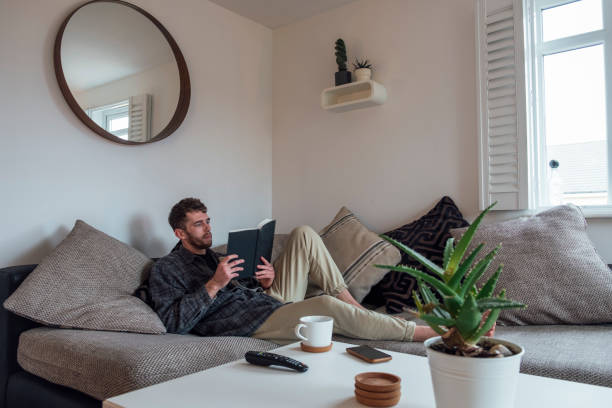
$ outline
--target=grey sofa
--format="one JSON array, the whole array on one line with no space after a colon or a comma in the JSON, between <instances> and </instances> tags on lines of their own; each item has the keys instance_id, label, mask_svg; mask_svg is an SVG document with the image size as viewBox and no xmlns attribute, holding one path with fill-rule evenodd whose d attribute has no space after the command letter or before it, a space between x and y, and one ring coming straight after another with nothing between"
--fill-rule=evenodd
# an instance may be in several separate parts
<instances>
[{"instance_id":1,"label":"grey sofa","mask_svg":"<svg viewBox=\"0 0 612 408\"><path fill-rule=\"evenodd\" d=\"M0 313L0 328L2 348L2 367L0 371L0 408L8 407L99 406L101 400L116 395L239 359L249 350L271 350L278 346L271 342L249 338L227 337L201 337L190 335L155 335L42 327L2 309ZM527 349L520 370L525 373L612 387L612 362L609 357L608 349L612 336L612 325L591 325L587 326L529 326L497 327L496 336L521 344ZM36 265L0 269L0 302L7 298ZM335 340L358 344L369 344L378 348L420 355L426 355L422 343L403 343L391 341L366 341L335 336ZM283 237L277 240L282 246Z\"/></svg>"}]
</instances>

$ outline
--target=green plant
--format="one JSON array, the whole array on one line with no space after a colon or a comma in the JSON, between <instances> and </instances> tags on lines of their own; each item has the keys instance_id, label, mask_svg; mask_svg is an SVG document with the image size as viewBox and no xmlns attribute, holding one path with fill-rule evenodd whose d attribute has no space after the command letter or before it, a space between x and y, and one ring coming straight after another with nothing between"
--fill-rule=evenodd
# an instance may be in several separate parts
<instances>
[{"instance_id":1,"label":"green plant","mask_svg":"<svg viewBox=\"0 0 612 408\"><path fill-rule=\"evenodd\" d=\"M344 41L340 38L336 40L335 45L335 50L336 62L338 65L338 70L341 71L346 71L347 69L346 64L347 60L346 47Z\"/></svg>"},{"instance_id":2,"label":"green plant","mask_svg":"<svg viewBox=\"0 0 612 408\"><path fill-rule=\"evenodd\" d=\"M501 243L474 265L476 257L485 245L480 243L464 260L464 256L477 229L484 216L496 203L494 203L482 212L455 246L453 238L449 238L444 249L442 268L412 249L397 241L384 235L382 237L416 260L428 270L432 275L417 269L403 265L393 266L375 265L379 267L406 273L417 279L418 289L412 293L418 311L417 316L426 322L436 333L440 334L445 345L452 350L457 350L464 355L476 355L481 349L478 342L494 325L502 309L527 307L524 304L506 299L505 290L493 297L494 290L503 267L501 264L479 290L476 284L490 265L501 247ZM440 294L442 302L435 296L433 290Z\"/></svg>"},{"instance_id":3,"label":"green plant","mask_svg":"<svg viewBox=\"0 0 612 408\"><path fill-rule=\"evenodd\" d=\"M363 68L372 69L372 66L367 59L362 60L356 59L355 58L355 62L353 64L354 70Z\"/></svg>"}]
</instances>

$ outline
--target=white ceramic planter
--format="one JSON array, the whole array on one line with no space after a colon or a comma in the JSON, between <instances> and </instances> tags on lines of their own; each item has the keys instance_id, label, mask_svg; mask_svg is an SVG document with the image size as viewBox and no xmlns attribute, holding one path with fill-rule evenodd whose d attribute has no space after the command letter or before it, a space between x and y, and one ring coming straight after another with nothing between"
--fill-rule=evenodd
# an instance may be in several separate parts
<instances>
[{"instance_id":1,"label":"white ceramic planter","mask_svg":"<svg viewBox=\"0 0 612 408\"><path fill-rule=\"evenodd\" d=\"M371 69L367 68L359 68L354 71L356 82L366 81L371 79Z\"/></svg>"},{"instance_id":2,"label":"white ceramic planter","mask_svg":"<svg viewBox=\"0 0 612 408\"><path fill-rule=\"evenodd\" d=\"M498 339L490 339L497 343L501 343L512 350L520 350L520 352L510 357L498 358L477 358L457 356L431 350L430 345L440 341L440 336L425 341L425 345L429 363L437 408L513 408L521 361L524 352L523 348L512 343Z\"/></svg>"}]
</instances>

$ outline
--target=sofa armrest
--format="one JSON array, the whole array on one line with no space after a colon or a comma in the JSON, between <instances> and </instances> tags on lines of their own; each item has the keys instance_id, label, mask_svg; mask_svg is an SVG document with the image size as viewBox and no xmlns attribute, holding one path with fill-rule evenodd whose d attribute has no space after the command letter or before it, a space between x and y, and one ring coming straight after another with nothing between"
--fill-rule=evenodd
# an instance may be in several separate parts
<instances>
[{"instance_id":1,"label":"sofa armrest","mask_svg":"<svg viewBox=\"0 0 612 408\"><path fill-rule=\"evenodd\" d=\"M0 269L0 408L4 408L6 399L6 390L8 378L12 373L20 370L18 365L16 356L19 339L20 334L24 331L40 325L27 319L18 316L8 311L1 305L16 289L37 265L23 265Z\"/></svg>"}]
</instances>

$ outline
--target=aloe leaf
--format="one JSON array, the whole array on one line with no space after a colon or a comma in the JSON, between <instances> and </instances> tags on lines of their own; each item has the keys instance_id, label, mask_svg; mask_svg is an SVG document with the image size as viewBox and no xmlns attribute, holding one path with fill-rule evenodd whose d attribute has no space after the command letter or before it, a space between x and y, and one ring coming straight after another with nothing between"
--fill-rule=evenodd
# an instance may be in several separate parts
<instances>
[{"instance_id":1,"label":"aloe leaf","mask_svg":"<svg viewBox=\"0 0 612 408\"><path fill-rule=\"evenodd\" d=\"M423 308L423 304L421 300L417 291L413 291L412 294L415 304L419 313L420 314L424 313Z\"/></svg>"},{"instance_id":2,"label":"aloe leaf","mask_svg":"<svg viewBox=\"0 0 612 408\"><path fill-rule=\"evenodd\" d=\"M492 296L499 277L501 272L503 268L503 264L500 264L494 274L489 278L485 284L478 293L476 297L477 300L487 298Z\"/></svg>"},{"instance_id":3,"label":"aloe leaf","mask_svg":"<svg viewBox=\"0 0 612 408\"><path fill-rule=\"evenodd\" d=\"M479 244L470 254L459 266L456 272L452 275L450 280L447 282L449 286L455 290L458 288L461 281L466 273L471 267L476 257L481 250L484 246L484 244Z\"/></svg>"},{"instance_id":4,"label":"aloe leaf","mask_svg":"<svg viewBox=\"0 0 612 408\"><path fill-rule=\"evenodd\" d=\"M391 270L406 273L418 279L422 279L424 281L428 283L444 296L458 297L457 293L454 291L442 281L433 277L422 271L403 265L394 266L388 265L374 265L377 267Z\"/></svg>"},{"instance_id":5,"label":"aloe leaf","mask_svg":"<svg viewBox=\"0 0 612 408\"><path fill-rule=\"evenodd\" d=\"M458 296L454 297L448 296L446 296L442 299L444 300L444 304L450 315L455 316L456 316L463 305L463 299Z\"/></svg>"},{"instance_id":6,"label":"aloe leaf","mask_svg":"<svg viewBox=\"0 0 612 408\"><path fill-rule=\"evenodd\" d=\"M480 261L476 265L469 274L461 287L458 292L461 297L464 297L467 292L474 286L476 282L484 273L490 264L497 253L501 245L499 245L495 248Z\"/></svg>"},{"instance_id":7,"label":"aloe leaf","mask_svg":"<svg viewBox=\"0 0 612 408\"><path fill-rule=\"evenodd\" d=\"M439 302L437 297L433 293L430 288L422 283L423 281L417 278L417 284L425 302L425 303L432 304L436 307L432 311L432 313L439 317L444 318L450 318L450 314L446 311L440 308Z\"/></svg>"},{"instance_id":8,"label":"aloe leaf","mask_svg":"<svg viewBox=\"0 0 612 408\"><path fill-rule=\"evenodd\" d=\"M500 309L523 308L527 305L519 302L506 299L494 298L485 298L477 300L478 308L482 311L493 309L493 310Z\"/></svg>"},{"instance_id":9,"label":"aloe leaf","mask_svg":"<svg viewBox=\"0 0 612 408\"><path fill-rule=\"evenodd\" d=\"M493 326L498 318L500 311L499 309L495 310L492 310L488 316L484 323L470 338L466 340L466 342L476 344L482 336L488 332Z\"/></svg>"},{"instance_id":10,"label":"aloe leaf","mask_svg":"<svg viewBox=\"0 0 612 408\"><path fill-rule=\"evenodd\" d=\"M422 279L417 279L417 285L425 303L428 303L439 304L438 300L428 286L424 284Z\"/></svg>"},{"instance_id":11,"label":"aloe leaf","mask_svg":"<svg viewBox=\"0 0 612 408\"><path fill-rule=\"evenodd\" d=\"M444 270L434 263L432 262L422 255L398 241L395 240L385 235L381 235L381 237L394 245L417 261L430 271L439 276L444 276Z\"/></svg>"},{"instance_id":12,"label":"aloe leaf","mask_svg":"<svg viewBox=\"0 0 612 408\"><path fill-rule=\"evenodd\" d=\"M446 334L446 330L441 327L437 324L431 321L429 321L424 318L421 320L423 320L427 323L430 328L434 330L437 334L442 335ZM418 316L421 318L424 316L422 315Z\"/></svg>"},{"instance_id":13,"label":"aloe leaf","mask_svg":"<svg viewBox=\"0 0 612 408\"><path fill-rule=\"evenodd\" d=\"M447 319L438 317L431 314L423 314L418 317L428 323L433 324L440 326L444 326L451 327L455 325L456 321L453 319Z\"/></svg>"},{"instance_id":14,"label":"aloe leaf","mask_svg":"<svg viewBox=\"0 0 612 408\"><path fill-rule=\"evenodd\" d=\"M454 249L454 238L450 236L446 242L443 254L443 268L446 269L449 261Z\"/></svg>"},{"instance_id":15,"label":"aloe leaf","mask_svg":"<svg viewBox=\"0 0 612 408\"><path fill-rule=\"evenodd\" d=\"M466 299L456 319L456 325L457 329L463 338L466 339L472 337L478 329L482 318L482 314L479 309L475 299L470 293Z\"/></svg>"},{"instance_id":16,"label":"aloe leaf","mask_svg":"<svg viewBox=\"0 0 612 408\"><path fill-rule=\"evenodd\" d=\"M497 202L495 202L484 210L474 221L468 228L463 235L459 242L455 248L452 256L446 269L448 271L452 274L457 268L475 233L478 226L486 214Z\"/></svg>"}]
</instances>

